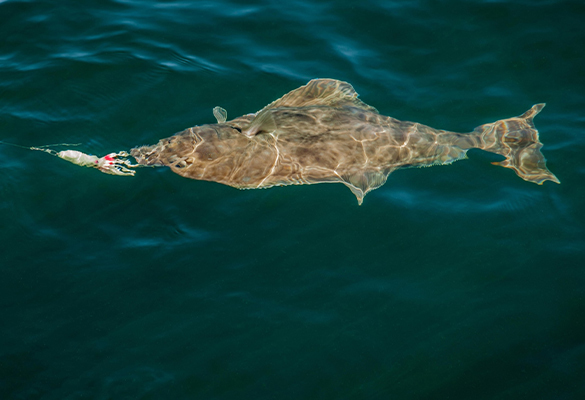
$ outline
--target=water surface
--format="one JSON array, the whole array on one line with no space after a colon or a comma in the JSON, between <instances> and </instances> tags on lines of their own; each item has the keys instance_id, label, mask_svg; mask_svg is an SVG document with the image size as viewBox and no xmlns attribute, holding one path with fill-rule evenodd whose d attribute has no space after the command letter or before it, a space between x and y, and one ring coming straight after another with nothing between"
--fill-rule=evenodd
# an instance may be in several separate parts
<instances>
[{"instance_id":1,"label":"water surface","mask_svg":"<svg viewBox=\"0 0 585 400\"><path fill-rule=\"evenodd\" d=\"M100 155L154 142L192 125L213 122L212 108L220 104L233 117L256 110L315 77L350 81L365 102L387 115L453 131L469 131L478 125L520 114L537 102L548 103L536 119L549 168L563 183L539 186L521 180L510 170L489 165L499 157L476 150L469 152L469 159L449 166L397 171L358 208L354 195L343 185L314 185L241 192L215 183L186 180L165 169L141 169L134 178L113 177L72 165L43 153L0 145L0 312L0 397L10 399L565 399L585 397L585 171L582 160L585 148L583 27L585 8L579 1L363 1L359 2L261 1L6 1L0 3L0 140L25 146L80 142L79 150Z\"/></svg>"}]
</instances>

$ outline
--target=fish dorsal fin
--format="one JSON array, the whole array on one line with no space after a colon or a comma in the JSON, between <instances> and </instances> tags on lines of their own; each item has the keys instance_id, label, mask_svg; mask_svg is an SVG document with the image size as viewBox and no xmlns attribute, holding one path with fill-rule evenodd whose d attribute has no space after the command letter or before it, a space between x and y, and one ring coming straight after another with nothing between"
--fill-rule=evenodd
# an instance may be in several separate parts
<instances>
[{"instance_id":1,"label":"fish dorsal fin","mask_svg":"<svg viewBox=\"0 0 585 400\"><path fill-rule=\"evenodd\" d=\"M376 109L364 103L358 99L358 95L350 83L332 79L313 79L305 85L288 93L282 97L263 108L259 113L268 109L273 109L283 107L329 106L332 107L338 107L349 106L358 108L377 113Z\"/></svg>"},{"instance_id":2,"label":"fish dorsal fin","mask_svg":"<svg viewBox=\"0 0 585 400\"><path fill-rule=\"evenodd\" d=\"M224 123L226 122L227 118L227 111L221 107L217 106L213 108L213 114L219 124Z\"/></svg>"},{"instance_id":3,"label":"fish dorsal fin","mask_svg":"<svg viewBox=\"0 0 585 400\"><path fill-rule=\"evenodd\" d=\"M248 128L243 131L246 136L252 137L261 132L270 132L275 131L276 127L270 111L279 108L289 108L313 106L318 106L341 107L347 106L359 108L370 112L379 113L376 109L364 103L358 99L358 95L350 83L331 79L314 79L305 85L288 93L279 99L271 103L258 112Z\"/></svg>"},{"instance_id":4,"label":"fish dorsal fin","mask_svg":"<svg viewBox=\"0 0 585 400\"><path fill-rule=\"evenodd\" d=\"M352 192L356 196L359 205L361 205L366 194L371 191L376 189L381 186L386 182L388 176L391 171L384 172L382 171L365 171L363 172L358 172L342 175L343 182Z\"/></svg>"}]
</instances>

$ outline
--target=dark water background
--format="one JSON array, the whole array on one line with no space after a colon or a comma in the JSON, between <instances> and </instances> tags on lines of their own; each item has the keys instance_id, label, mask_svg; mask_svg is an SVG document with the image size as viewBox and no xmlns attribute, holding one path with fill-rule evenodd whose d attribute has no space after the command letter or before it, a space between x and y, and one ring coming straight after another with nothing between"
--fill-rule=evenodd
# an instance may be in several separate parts
<instances>
[{"instance_id":1,"label":"dark water background","mask_svg":"<svg viewBox=\"0 0 585 400\"><path fill-rule=\"evenodd\" d=\"M134 178L113 177L69 164L46 154L0 145L0 399L585 399L585 55L585 4L581 1L248 1L0 1L0 140L28 146L67 142L83 144L75 149L100 155L150 143L193 125L213 122L212 106L223 105L231 117L255 111L314 77L328 77L350 81L363 99L386 115L455 131L468 131L480 124L517 115L539 102L549 103L536 119L549 167L563 183L538 186L521 180L510 170L489 165L500 158L474 149L467 160L449 166L397 171L358 208L355 198L342 184L241 191L217 184L184 179L165 169L141 169Z\"/></svg>"}]
</instances>

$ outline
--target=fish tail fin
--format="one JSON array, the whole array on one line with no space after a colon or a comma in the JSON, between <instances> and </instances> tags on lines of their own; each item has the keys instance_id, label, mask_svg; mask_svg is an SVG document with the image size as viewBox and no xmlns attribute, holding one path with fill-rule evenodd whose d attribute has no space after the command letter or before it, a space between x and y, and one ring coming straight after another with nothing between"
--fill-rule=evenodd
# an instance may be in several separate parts
<instances>
[{"instance_id":1,"label":"fish tail fin","mask_svg":"<svg viewBox=\"0 0 585 400\"><path fill-rule=\"evenodd\" d=\"M491 163L503 167L513 169L520 178L540 185L547 180L561 184L558 179L546 166L546 160L540 149L544 146L540 141L538 132L533 122L533 118L544 108L545 104L541 103L535 105L523 114L519 116L507 119L499 120L493 123L481 125L473 131L479 135L480 143L478 147L484 150L505 156L505 160Z\"/></svg>"}]
</instances>

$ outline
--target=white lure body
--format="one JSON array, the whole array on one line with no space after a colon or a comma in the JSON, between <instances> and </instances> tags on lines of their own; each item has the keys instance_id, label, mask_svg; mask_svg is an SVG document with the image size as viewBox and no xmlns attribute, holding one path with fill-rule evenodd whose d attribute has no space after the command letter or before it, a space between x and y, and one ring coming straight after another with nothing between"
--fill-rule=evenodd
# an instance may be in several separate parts
<instances>
[{"instance_id":1,"label":"white lure body","mask_svg":"<svg viewBox=\"0 0 585 400\"><path fill-rule=\"evenodd\" d=\"M57 156L67 161L81 166L92 167L99 169L102 172L109 174L123 176L133 176L136 172L126 167L133 167L137 166L132 164L127 160L123 158L129 155L126 152L112 153L100 158L96 156L87 154L74 150L67 150L56 153ZM120 159L116 157L121 157Z\"/></svg>"}]
</instances>

